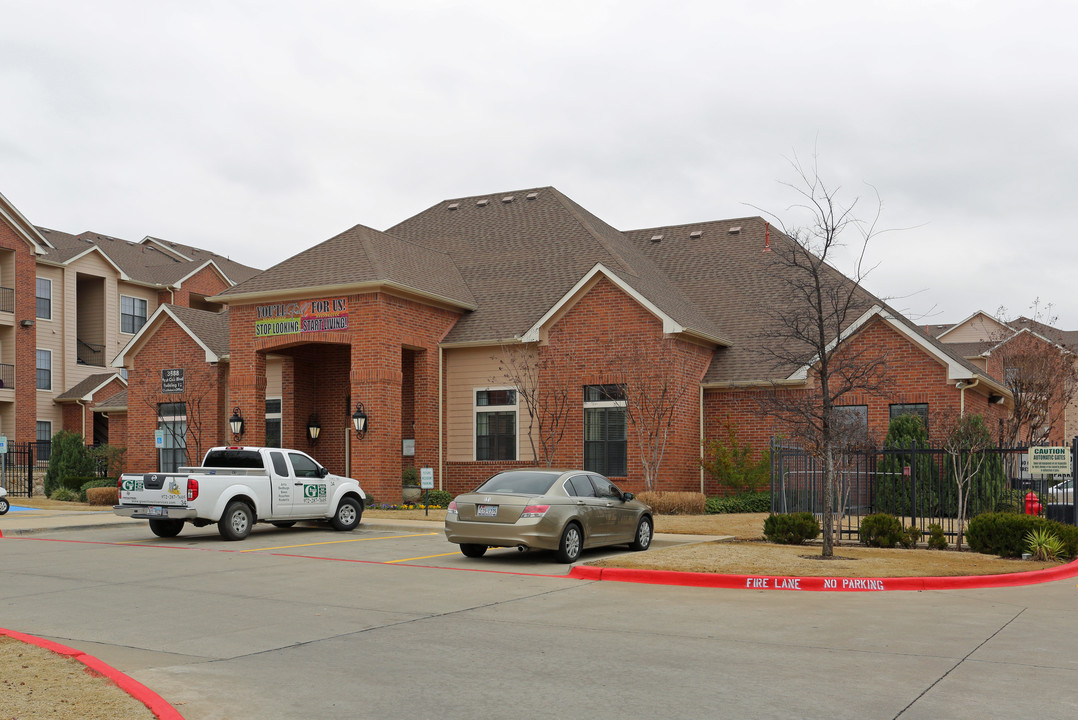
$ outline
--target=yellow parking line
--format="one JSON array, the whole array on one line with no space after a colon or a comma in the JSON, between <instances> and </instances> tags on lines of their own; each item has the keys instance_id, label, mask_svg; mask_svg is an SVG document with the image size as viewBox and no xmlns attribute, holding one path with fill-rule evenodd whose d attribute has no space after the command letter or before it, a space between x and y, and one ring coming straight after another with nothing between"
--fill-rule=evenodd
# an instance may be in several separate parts
<instances>
[{"instance_id":1,"label":"yellow parking line","mask_svg":"<svg viewBox=\"0 0 1078 720\"><path fill-rule=\"evenodd\" d=\"M458 551L445 553L434 555L410 558L390 561L384 561L384 564L390 564L410 561L415 560L434 558L462 554Z\"/></svg>"},{"instance_id":2,"label":"yellow parking line","mask_svg":"<svg viewBox=\"0 0 1078 720\"><path fill-rule=\"evenodd\" d=\"M438 535L441 533L434 532L418 534L389 536L370 538L361 538L342 540L300 544L265 548L253 548L240 551L241 552L250 552L298 548L332 544L348 543L375 540L383 540Z\"/></svg>"}]
</instances>

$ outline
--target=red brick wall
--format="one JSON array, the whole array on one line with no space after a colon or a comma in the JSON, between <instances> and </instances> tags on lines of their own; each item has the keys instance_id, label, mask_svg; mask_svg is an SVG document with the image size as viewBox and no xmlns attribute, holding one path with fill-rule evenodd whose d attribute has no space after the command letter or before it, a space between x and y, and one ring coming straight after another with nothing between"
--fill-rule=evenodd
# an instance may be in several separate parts
<instances>
[{"instance_id":1,"label":"red brick wall","mask_svg":"<svg viewBox=\"0 0 1078 720\"><path fill-rule=\"evenodd\" d=\"M188 463L195 464L201 462L201 454L214 445L229 444L226 409L222 404L221 390L225 381L226 368L204 363L205 351L186 333L167 318L133 358L134 367L129 370L128 406L125 465L134 472L158 470L157 452L154 446L154 431L157 427L157 406L163 402L186 402L188 419ZM168 368L185 368L185 394L161 394L161 370ZM110 439L115 430L110 422Z\"/></svg>"},{"instance_id":2,"label":"red brick wall","mask_svg":"<svg viewBox=\"0 0 1078 720\"><path fill-rule=\"evenodd\" d=\"M851 340L851 350L856 351L866 345L881 349L887 359L888 368L882 396L863 393L850 394L840 401L839 405L867 405L870 438L881 444L888 430L891 404L928 403L930 416L943 412L959 413L962 394L947 379L946 367L881 320L875 320ZM706 389L704 395L705 431L706 440L722 437L721 426L728 421L736 425L738 441L749 445L758 453L767 448L772 437L781 434L790 438L792 431L761 411L760 399L764 389ZM965 390L965 412L982 414L994 436L1004 406L989 405L986 396L975 389ZM715 492L719 489L711 478L706 477L707 493ZM781 392L796 395L807 391L792 388Z\"/></svg>"},{"instance_id":3,"label":"red brick wall","mask_svg":"<svg viewBox=\"0 0 1078 720\"><path fill-rule=\"evenodd\" d=\"M555 454L554 466L582 467L584 428L583 386L613 383L625 378L627 357L639 361L642 366L656 366L671 356L669 344L673 343L680 361L673 368L685 390L675 409L675 418L658 474L658 488L665 490L699 490L699 382L711 359L711 349L679 341L667 341L667 350L662 349L662 322L604 277L578 302L549 329L549 348L554 352L572 351L572 360L562 365L564 369L557 382L570 386L568 420L564 437ZM489 462L455 463L447 465L447 487L452 493L472 488L481 480L500 470L521 463ZM630 425L628 432L627 462L628 476L613 478L624 489L638 492L644 488L644 473L635 428Z\"/></svg>"},{"instance_id":4,"label":"red brick wall","mask_svg":"<svg viewBox=\"0 0 1078 720\"><path fill-rule=\"evenodd\" d=\"M281 353L293 357L294 371L285 373L283 396L294 396L292 411L298 425L305 427L308 413L318 411L326 434L327 418L336 418L344 410L342 398L348 397L351 409L362 400L368 416L370 430L362 440L350 435L351 458L348 472L379 500L400 500L401 465L403 349L414 350L416 466L437 467L438 377L438 344L460 315L380 292L347 296L349 327L344 331L255 338L256 305L240 305L231 307L230 374L231 404L243 408L244 418L253 417L243 442L254 445L264 443L264 416L250 412L252 408L265 408L265 353ZM320 440L313 454L330 468L343 470L344 440L342 433L339 440ZM301 362L300 346L307 346L310 360ZM327 390L314 390L326 384Z\"/></svg>"},{"instance_id":5,"label":"red brick wall","mask_svg":"<svg viewBox=\"0 0 1078 720\"><path fill-rule=\"evenodd\" d=\"M124 389L123 383L119 379L115 379L96 392L92 398L81 405L76 402L64 403L62 409L62 425L64 430L82 434L88 443L93 441L93 412L90 408L97 402L110 397ZM114 435L110 425L110 444L124 444L118 441L123 436Z\"/></svg>"},{"instance_id":6,"label":"red brick wall","mask_svg":"<svg viewBox=\"0 0 1078 720\"><path fill-rule=\"evenodd\" d=\"M207 267L183 281L180 288L168 291L162 291L158 293L158 304L170 304L183 307L191 307L190 295L193 293L207 297L215 295L230 287L213 268Z\"/></svg>"},{"instance_id":7,"label":"red brick wall","mask_svg":"<svg viewBox=\"0 0 1078 720\"><path fill-rule=\"evenodd\" d=\"M5 341L15 342L15 423L13 428L6 427L2 429L11 442L23 442L36 440L37 401L36 396L36 346L37 342L36 305L36 259L28 243L4 222L0 221L0 252L4 253L5 267L4 286L14 283L15 298L14 327L4 333ZM21 327L22 320L35 321L32 327ZM14 278L7 274L13 266ZM53 293L60 290L54 284Z\"/></svg>"}]
</instances>

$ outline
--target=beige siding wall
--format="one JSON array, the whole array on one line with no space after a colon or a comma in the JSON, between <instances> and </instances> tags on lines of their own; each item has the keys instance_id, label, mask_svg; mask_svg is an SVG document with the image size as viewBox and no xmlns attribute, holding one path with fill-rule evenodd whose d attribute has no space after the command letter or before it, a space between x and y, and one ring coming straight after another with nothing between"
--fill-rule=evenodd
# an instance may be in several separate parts
<instances>
[{"instance_id":1,"label":"beige siding wall","mask_svg":"<svg viewBox=\"0 0 1078 720\"><path fill-rule=\"evenodd\" d=\"M283 393L282 384L282 364L283 360L280 356L268 355L266 361L266 376L267 380L266 393L266 399L281 398Z\"/></svg>"},{"instance_id":2,"label":"beige siding wall","mask_svg":"<svg viewBox=\"0 0 1078 720\"><path fill-rule=\"evenodd\" d=\"M107 295L107 346L111 349L107 353L109 363L116 356L131 339L133 335L129 333L121 333L120 328L120 295L143 299L147 300L147 320L156 311L158 306L156 290L122 282L118 282L114 291Z\"/></svg>"},{"instance_id":3,"label":"beige siding wall","mask_svg":"<svg viewBox=\"0 0 1078 720\"><path fill-rule=\"evenodd\" d=\"M941 338L941 342L950 343L989 341L1000 337L1002 332L1008 332L1005 327L996 321L982 314L978 314L966 322L954 328Z\"/></svg>"},{"instance_id":4,"label":"beige siding wall","mask_svg":"<svg viewBox=\"0 0 1078 720\"><path fill-rule=\"evenodd\" d=\"M445 351L444 360L446 375L446 411L445 416L447 436L446 457L449 462L468 462L474 460L474 390L484 388L506 386L497 360L491 359L500 352L496 347L450 349ZM530 443L524 434L527 430L527 414L518 401L518 460L534 461Z\"/></svg>"},{"instance_id":5,"label":"beige siding wall","mask_svg":"<svg viewBox=\"0 0 1078 720\"><path fill-rule=\"evenodd\" d=\"M62 428L61 408L53 402L54 398L62 392L64 356L65 327L64 316L68 301L65 289L65 274L63 268L38 265L36 276L50 280L52 284L52 319L36 319L36 348L52 351L52 390L37 390L37 420L52 422L52 429L54 433Z\"/></svg>"}]
</instances>

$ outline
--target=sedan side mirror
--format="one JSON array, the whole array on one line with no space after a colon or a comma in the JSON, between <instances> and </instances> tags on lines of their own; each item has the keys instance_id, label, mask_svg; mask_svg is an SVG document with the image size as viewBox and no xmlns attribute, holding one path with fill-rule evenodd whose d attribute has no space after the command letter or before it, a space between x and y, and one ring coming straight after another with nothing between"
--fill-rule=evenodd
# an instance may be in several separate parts
<instances>
[{"instance_id":1,"label":"sedan side mirror","mask_svg":"<svg viewBox=\"0 0 1078 720\"><path fill-rule=\"evenodd\" d=\"M622 502L626 502L630 501L634 499L634 494L630 492L626 492L622 494Z\"/></svg>"}]
</instances>

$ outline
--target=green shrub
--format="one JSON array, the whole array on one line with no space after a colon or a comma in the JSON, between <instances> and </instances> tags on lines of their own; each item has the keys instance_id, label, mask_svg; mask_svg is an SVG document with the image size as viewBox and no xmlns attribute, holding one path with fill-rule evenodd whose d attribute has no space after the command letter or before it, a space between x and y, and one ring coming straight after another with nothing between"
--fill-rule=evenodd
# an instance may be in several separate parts
<instances>
[{"instance_id":1,"label":"green shrub","mask_svg":"<svg viewBox=\"0 0 1078 720\"><path fill-rule=\"evenodd\" d=\"M902 536L899 541L902 546L907 549L915 549L921 539L922 535L921 530L914 525L904 529Z\"/></svg>"},{"instance_id":2,"label":"green shrub","mask_svg":"<svg viewBox=\"0 0 1078 720\"><path fill-rule=\"evenodd\" d=\"M79 497L81 502L87 502L87 490L91 488L104 487L117 487L117 478L96 478L87 481L79 487Z\"/></svg>"},{"instance_id":3,"label":"green shrub","mask_svg":"<svg viewBox=\"0 0 1078 720\"><path fill-rule=\"evenodd\" d=\"M928 525L929 538L927 542L929 549L944 550L949 546L942 526L936 523Z\"/></svg>"},{"instance_id":4,"label":"green shrub","mask_svg":"<svg viewBox=\"0 0 1078 720\"><path fill-rule=\"evenodd\" d=\"M1026 548L1034 560L1043 561L1055 561L1064 550L1065 546L1061 539L1052 533L1050 529L1043 527L1034 529L1026 536Z\"/></svg>"},{"instance_id":5,"label":"green shrub","mask_svg":"<svg viewBox=\"0 0 1078 720\"><path fill-rule=\"evenodd\" d=\"M901 522L892 515L885 513L877 513L864 517L861 521L859 529L859 539L862 544L872 547L887 548L894 548L903 537L903 528Z\"/></svg>"},{"instance_id":6,"label":"green shrub","mask_svg":"<svg viewBox=\"0 0 1078 720\"><path fill-rule=\"evenodd\" d=\"M705 498L702 493L684 492L646 491L638 494L636 498L651 507L655 514L673 515L682 514L705 514Z\"/></svg>"},{"instance_id":7,"label":"green shrub","mask_svg":"<svg viewBox=\"0 0 1078 720\"><path fill-rule=\"evenodd\" d=\"M928 433L920 416L905 413L891 420L883 446L884 452L878 464L875 488L875 507L878 512L902 516L920 515L935 516L939 514L938 469L934 456L930 453L920 452L929 448ZM904 467L911 467L911 477L904 474Z\"/></svg>"},{"instance_id":8,"label":"green shrub","mask_svg":"<svg viewBox=\"0 0 1078 720\"><path fill-rule=\"evenodd\" d=\"M416 487L420 485L419 478L419 470L414 466L407 466L402 472L402 486L407 487Z\"/></svg>"},{"instance_id":9,"label":"green shrub","mask_svg":"<svg viewBox=\"0 0 1078 720\"><path fill-rule=\"evenodd\" d=\"M65 488L79 493L83 485L90 481L99 480L98 476L94 475L88 476L66 476L61 479L60 485Z\"/></svg>"},{"instance_id":10,"label":"green shrub","mask_svg":"<svg viewBox=\"0 0 1078 720\"><path fill-rule=\"evenodd\" d=\"M767 486L770 482L771 462L769 450L764 450L758 459L753 459L753 451L749 445L740 443L737 437L738 431L735 424L727 420L722 425L720 432L724 437L707 442L704 449L704 456L700 461L703 468L720 486L741 491L756 491Z\"/></svg>"},{"instance_id":11,"label":"green shrub","mask_svg":"<svg viewBox=\"0 0 1078 720\"><path fill-rule=\"evenodd\" d=\"M75 502L79 500L78 492L67 488L60 487L54 490L54 492L49 497L54 500L68 502Z\"/></svg>"},{"instance_id":12,"label":"green shrub","mask_svg":"<svg viewBox=\"0 0 1078 720\"><path fill-rule=\"evenodd\" d=\"M82 434L67 431L61 431L52 436L51 453L44 483L46 496L52 497L54 492L63 487L63 478L70 477L92 478L96 476L95 460L91 451L86 445ZM72 491L77 491L79 485L75 485Z\"/></svg>"},{"instance_id":13,"label":"green shrub","mask_svg":"<svg viewBox=\"0 0 1078 720\"><path fill-rule=\"evenodd\" d=\"M1075 557L1078 552L1078 527L1066 525L1037 516L1013 513L984 513L971 519L967 528L966 536L970 549L980 553L993 554L1003 557L1020 557L1027 549L1026 538L1032 532L1044 527L1063 542L1064 548L1061 554L1067 557Z\"/></svg>"},{"instance_id":14,"label":"green shrub","mask_svg":"<svg viewBox=\"0 0 1078 720\"><path fill-rule=\"evenodd\" d=\"M725 497L714 496L707 498L705 508L707 513L712 514L735 513L758 513L769 512L771 508L771 495L769 491L761 491L757 492L747 492Z\"/></svg>"},{"instance_id":15,"label":"green shrub","mask_svg":"<svg viewBox=\"0 0 1078 720\"><path fill-rule=\"evenodd\" d=\"M430 507L439 507L443 508L448 507L449 503L453 500L453 495L447 491L441 490L432 490L426 493L425 500L426 504Z\"/></svg>"},{"instance_id":16,"label":"green shrub","mask_svg":"<svg viewBox=\"0 0 1078 720\"><path fill-rule=\"evenodd\" d=\"M812 514L807 512L786 514L772 514L764 521L764 536L768 541L779 544L800 545L819 536L821 531L820 524Z\"/></svg>"}]
</instances>

